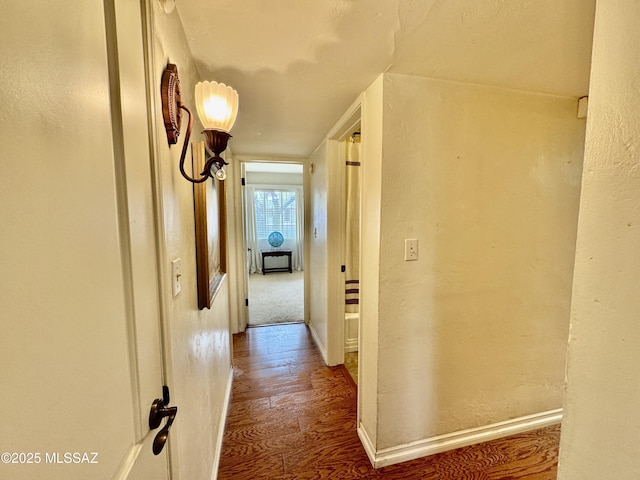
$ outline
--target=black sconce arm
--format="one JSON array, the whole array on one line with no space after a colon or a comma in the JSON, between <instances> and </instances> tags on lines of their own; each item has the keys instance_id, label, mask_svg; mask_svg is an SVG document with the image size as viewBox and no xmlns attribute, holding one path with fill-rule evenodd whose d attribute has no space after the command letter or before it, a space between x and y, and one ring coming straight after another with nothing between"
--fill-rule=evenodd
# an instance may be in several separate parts
<instances>
[{"instance_id":1,"label":"black sconce arm","mask_svg":"<svg viewBox=\"0 0 640 480\"><path fill-rule=\"evenodd\" d=\"M192 116L190 111L187 107L180 103L180 108L186 111L188 115L188 121L187 128L185 133L184 142L181 154L180 161L179 165L180 171L184 178L188 180L193 183L202 183L208 179L208 170L206 169L200 174L202 178L198 179L191 178L185 171L184 164L187 152L189 145L190 137L192 129Z\"/></svg>"},{"instance_id":2,"label":"black sconce arm","mask_svg":"<svg viewBox=\"0 0 640 480\"><path fill-rule=\"evenodd\" d=\"M221 181L227 177L223 167L228 164L220 155L226 148L228 140L232 136L226 131L205 128L202 132L205 136L205 164L199 178L193 178L185 171L184 164L189 146L192 127L192 115L190 110L182 103L181 98L177 68L174 64L168 64L162 76L161 87L162 112L169 145L176 144L180 135L181 117L181 109L188 113L188 122L179 163L179 168L183 177L193 183L204 183L209 177L216 178ZM237 92L233 91L236 96L237 105ZM192 166L193 164L193 152L192 154Z\"/></svg>"}]
</instances>

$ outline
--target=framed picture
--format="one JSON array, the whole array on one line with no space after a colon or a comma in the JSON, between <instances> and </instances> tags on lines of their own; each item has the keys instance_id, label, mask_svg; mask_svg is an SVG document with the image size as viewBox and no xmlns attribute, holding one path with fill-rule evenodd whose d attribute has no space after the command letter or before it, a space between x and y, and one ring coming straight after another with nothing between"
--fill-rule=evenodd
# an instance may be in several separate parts
<instances>
[{"instance_id":1,"label":"framed picture","mask_svg":"<svg viewBox=\"0 0 640 480\"><path fill-rule=\"evenodd\" d=\"M227 252L226 237L226 201L224 181L220 181L216 179L209 179L202 183L193 184L194 194L195 229L196 246L198 309L210 308L226 273L227 268L226 261ZM202 171L205 161L204 142L198 142L193 144L193 162L194 172Z\"/></svg>"}]
</instances>

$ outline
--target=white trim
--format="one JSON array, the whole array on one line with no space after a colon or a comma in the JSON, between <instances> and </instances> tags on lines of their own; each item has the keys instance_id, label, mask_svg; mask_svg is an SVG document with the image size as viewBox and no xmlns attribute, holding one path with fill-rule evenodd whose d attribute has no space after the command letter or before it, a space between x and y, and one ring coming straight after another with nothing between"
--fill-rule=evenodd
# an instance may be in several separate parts
<instances>
[{"instance_id":1,"label":"white trim","mask_svg":"<svg viewBox=\"0 0 640 480\"><path fill-rule=\"evenodd\" d=\"M309 322L308 326L311 333L313 339L320 351L324 361L328 366L328 361L326 346L321 342L320 337L316 331L313 324Z\"/></svg>"},{"instance_id":2,"label":"white trim","mask_svg":"<svg viewBox=\"0 0 640 480\"><path fill-rule=\"evenodd\" d=\"M259 190L272 191L283 191L281 190L293 191L297 189L303 190L303 183L287 184L273 184L257 183L253 183L245 182L245 186L254 188Z\"/></svg>"},{"instance_id":3,"label":"white trim","mask_svg":"<svg viewBox=\"0 0 640 480\"><path fill-rule=\"evenodd\" d=\"M232 334L244 332L248 323L249 310L247 304L249 298L248 283L247 253L248 251L246 225L247 206L246 203L246 186L241 185L241 178L245 178L245 162L239 161L233 161L232 165L234 174L233 200L235 205L235 233L237 241L228 246L230 252L235 250L236 262L235 269L231 275L237 277L237 286L238 290L236 293L238 316L237 321L233 324Z\"/></svg>"},{"instance_id":4,"label":"white trim","mask_svg":"<svg viewBox=\"0 0 640 480\"><path fill-rule=\"evenodd\" d=\"M336 123L326 136L327 139L336 140L342 140L351 135L353 131L353 129L359 125L361 121L361 110L363 102L364 94L360 93L344 114L342 116Z\"/></svg>"},{"instance_id":5,"label":"white trim","mask_svg":"<svg viewBox=\"0 0 640 480\"><path fill-rule=\"evenodd\" d=\"M249 163L299 163L303 164L310 157L303 155L261 155L253 154L249 155L245 154L237 154L239 155L234 155L234 159L244 162Z\"/></svg>"},{"instance_id":6,"label":"white trim","mask_svg":"<svg viewBox=\"0 0 640 480\"><path fill-rule=\"evenodd\" d=\"M339 142L352 134L354 128L359 127L361 122L364 94L360 93L354 101L326 136L327 170L327 215L326 234L327 244L335 246L328 250L326 259L327 271L327 313L329 317L327 324L327 366L344 364L345 344L344 311L344 275L339 267L344 264L344 196L345 192L344 169L344 150L339 147Z\"/></svg>"},{"instance_id":7,"label":"white trim","mask_svg":"<svg viewBox=\"0 0 640 480\"><path fill-rule=\"evenodd\" d=\"M316 153L323 145L328 140L343 140L352 133L354 127L356 127L361 124L361 111L364 100L364 93L360 93L350 106L321 142L317 145L309 156L309 158L313 158Z\"/></svg>"},{"instance_id":8,"label":"white trim","mask_svg":"<svg viewBox=\"0 0 640 480\"><path fill-rule=\"evenodd\" d=\"M140 442L130 446L124 456L116 472L112 478L112 480L126 480L130 478L129 476L139 457L147 438L152 432L149 432Z\"/></svg>"},{"instance_id":9,"label":"white trim","mask_svg":"<svg viewBox=\"0 0 640 480\"><path fill-rule=\"evenodd\" d=\"M344 282L344 273L340 272L344 257L343 250L343 201L344 191L343 166L344 158L338 142L334 140L327 140L327 147L326 170L327 174L326 217L326 237L327 249L325 261L327 276L326 280L327 330L326 340L327 358L327 365L332 366L344 364L344 336L345 332L344 321L344 301L345 297Z\"/></svg>"},{"instance_id":10,"label":"white trim","mask_svg":"<svg viewBox=\"0 0 640 480\"><path fill-rule=\"evenodd\" d=\"M359 426L358 433L374 468L379 468L463 447L533 430L560 423L562 419L562 409L556 409L484 426L455 432L376 451L365 431Z\"/></svg>"},{"instance_id":11,"label":"white trim","mask_svg":"<svg viewBox=\"0 0 640 480\"><path fill-rule=\"evenodd\" d=\"M359 352L358 351L358 338L349 338L345 339L345 353Z\"/></svg>"},{"instance_id":12,"label":"white trim","mask_svg":"<svg viewBox=\"0 0 640 480\"><path fill-rule=\"evenodd\" d=\"M375 447L363 425L360 422L358 425L357 432L362 444L369 459L372 465L376 468L376 456Z\"/></svg>"},{"instance_id":13,"label":"white trim","mask_svg":"<svg viewBox=\"0 0 640 480\"><path fill-rule=\"evenodd\" d=\"M226 427L226 421L231 398L232 385L233 381L233 367L231 367L229 374L221 416L222 417L219 422L220 428L219 427L214 457L213 470L211 476L211 480L216 480L217 478L222 450L223 439Z\"/></svg>"},{"instance_id":14,"label":"white trim","mask_svg":"<svg viewBox=\"0 0 640 480\"><path fill-rule=\"evenodd\" d=\"M230 165L233 169L232 185L227 194L232 196L235 207L234 223L236 242L227 243L231 260L231 251L235 250L236 263L229 262L229 276L237 278L235 285L229 282L230 294L230 299L235 296L230 292L233 287L239 290L235 293L237 312L237 319L231 318L231 333L243 332L247 326L249 315L249 309L246 305L246 300L250 300L248 288L248 273L246 265L247 249L246 214L246 201L245 192L247 187L255 185L247 184L241 187L241 178L246 178L245 163L287 163L303 165L303 183L295 185L282 185L288 189L302 188L305 212L304 218L305 228L311 218L307 215L309 202L308 182L305 172L305 167L308 161L308 157L300 156L289 156L234 155ZM307 273L305 273L304 294L305 321L308 322L308 288L309 282ZM303 270L305 265L309 265L308 250L308 240L305 235L304 244Z\"/></svg>"}]
</instances>

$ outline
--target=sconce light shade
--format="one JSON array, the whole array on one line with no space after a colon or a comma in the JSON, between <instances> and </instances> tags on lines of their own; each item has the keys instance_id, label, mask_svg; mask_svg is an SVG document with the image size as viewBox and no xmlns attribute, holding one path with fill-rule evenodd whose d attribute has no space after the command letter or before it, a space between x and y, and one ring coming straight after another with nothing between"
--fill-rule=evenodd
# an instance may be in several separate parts
<instances>
[{"instance_id":1,"label":"sconce light shade","mask_svg":"<svg viewBox=\"0 0 640 480\"><path fill-rule=\"evenodd\" d=\"M191 112L181 101L179 80L176 66L169 63L163 74L161 82L162 109L169 145L176 144L180 133L182 110L188 113L188 123L179 164L180 171L184 178L193 183L202 183L210 177L223 180L227 177L223 167L228 164L220 155L227 147L228 140L232 137L229 133L235 122L238 110L238 93L231 87L215 82L201 82L196 85L195 91L197 112L204 127L205 145L208 156L199 178L193 178L185 171L184 164L192 128Z\"/></svg>"},{"instance_id":2,"label":"sconce light shade","mask_svg":"<svg viewBox=\"0 0 640 480\"><path fill-rule=\"evenodd\" d=\"M222 83L204 81L197 84L195 88L196 105L199 118L205 129L206 130L216 130L229 133L235 122L238 110L238 93L233 88Z\"/></svg>"}]
</instances>

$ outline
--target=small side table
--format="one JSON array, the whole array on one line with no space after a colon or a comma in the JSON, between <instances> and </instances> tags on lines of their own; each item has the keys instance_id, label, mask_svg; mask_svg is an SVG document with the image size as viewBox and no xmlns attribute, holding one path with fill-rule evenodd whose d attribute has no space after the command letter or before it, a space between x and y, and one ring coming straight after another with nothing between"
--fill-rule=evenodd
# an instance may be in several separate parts
<instances>
[{"instance_id":1,"label":"small side table","mask_svg":"<svg viewBox=\"0 0 640 480\"><path fill-rule=\"evenodd\" d=\"M274 272L283 272L287 271L292 274L292 250L272 250L270 251L261 251L262 256L263 274ZM280 257L283 256L287 256L288 262L288 267L279 267L267 268L265 265L265 257Z\"/></svg>"}]
</instances>

